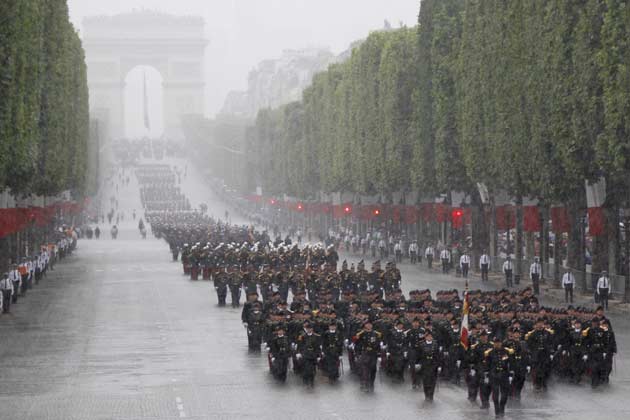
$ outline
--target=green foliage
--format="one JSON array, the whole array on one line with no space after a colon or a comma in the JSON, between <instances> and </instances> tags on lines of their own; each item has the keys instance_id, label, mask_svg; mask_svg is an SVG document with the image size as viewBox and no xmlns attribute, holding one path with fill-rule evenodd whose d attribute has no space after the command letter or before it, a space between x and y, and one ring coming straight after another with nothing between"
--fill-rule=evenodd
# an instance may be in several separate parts
<instances>
[{"instance_id":1,"label":"green foliage","mask_svg":"<svg viewBox=\"0 0 630 420\"><path fill-rule=\"evenodd\" d=\"M414 189L426 196L455 190L474 192L474 182L484 182L492 189L506 189L515 196L534 196L547 203L570 202L583 208L584 180L606 175L609 184L630 190L630 91L630 6L623 0L422 0L418 28L372 33L352 54L351 58L316 76L300 103L260 113L252 137L255 174L262 174L265 189L307 197L320 189L368 194Z\"/></svg>"},{"instance_id":2,"label":"green foliage","mask_svg":"<svg viewBox=\"0 0 630 420\"><path fill-rule=\"evenodd\" d=\"M33 193L49 196L68 189L79 195L84 194L87 169L87 143L89 135L88 96L86 69L83 50L77 34L69 21L66 0L9 0L0 4L0 188L9 187L14 193L25 195Z\"/></svg>"}]
</instances>

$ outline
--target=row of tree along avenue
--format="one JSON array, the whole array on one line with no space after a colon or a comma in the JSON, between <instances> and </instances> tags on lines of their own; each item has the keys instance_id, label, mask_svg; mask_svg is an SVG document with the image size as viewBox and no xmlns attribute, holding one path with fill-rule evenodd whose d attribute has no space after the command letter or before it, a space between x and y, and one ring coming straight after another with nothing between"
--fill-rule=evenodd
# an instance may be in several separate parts
<instances>
[{"instance_id":1,"label":"row of tree along avenue","mask_svg":"<svg viewBox=\"0 0 630 420\"><path fill-rule=\"evenodd\" d=\"M88 185L88 169L89 112L87 80L83 48L78 35L69 20L66 0L20 0L0 2L0 213L0 249L2 255L14 259L18 256L24 256L37 247L50 227L64 217L80 208L85 196L94 185ZM0 261L0 269L8 262Z\"/></svg>"},{"instance_id":2,"label":"row of tree along avenue","mask_svg":"<svg viewBox=\"0 0 630 420\"><path fill-rule=\"evenodd\" d=\"M430 203L433 216L406 219L416 225L426 225L417 221L449 222L463 214L474 254L493 247L499 231L514 227L517 271L524 270L523 252L529 248L548 261L549 238L556 240L555 249L565 248L567 265L582 271L592 255L592 273L608 270L620 274L627 269L624 253L626 210L630 203L630 8L622 0L513 0L423 0L417 27L372 33L346 60L317 75L301 100L279 108L260 111L248 134L247 157L251 192L256 191L264 199L289 197L321 210L326 201L340 206L355 205L353 214L358 216L357 205L401 205L422 208ZM352 198L332 202L330 193Z\"/></svg>"}]
</instances>

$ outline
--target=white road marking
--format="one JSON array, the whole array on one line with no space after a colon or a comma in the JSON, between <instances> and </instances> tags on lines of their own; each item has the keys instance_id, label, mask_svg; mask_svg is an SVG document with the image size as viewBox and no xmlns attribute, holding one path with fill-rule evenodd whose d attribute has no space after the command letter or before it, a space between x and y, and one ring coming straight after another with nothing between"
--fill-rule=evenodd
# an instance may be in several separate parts
<instances>
[{"instance_id":1,"label":"white road marking","mask_svg":"<svg viewBox=\"0 0 630 420\"><path fill-rule=\"evenodd\" d=\"M182 401L181 397L177 396L179 397L176 397L176 401L178 404L182 403Z\"/></svg>"}]
</instances>

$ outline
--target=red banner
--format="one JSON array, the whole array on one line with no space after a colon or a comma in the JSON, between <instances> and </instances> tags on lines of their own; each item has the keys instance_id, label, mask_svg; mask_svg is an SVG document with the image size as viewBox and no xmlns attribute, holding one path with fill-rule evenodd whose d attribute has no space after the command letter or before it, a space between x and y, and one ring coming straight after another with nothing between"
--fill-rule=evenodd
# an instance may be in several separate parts
<instances>
[{"instance_id":1,"label":"red banner","mask_svg":"<svg viewBox=\"0 0 630 420\"><path fill-rule=\"evenodd\" d=\"M403 206L397 205L394 205L390 206L390 212L392 221L397 224L400 223L402 211L403 211Z\"/></svg>"},{"instance_id":2,"label":"red banner","mask_svg":"<svg viewBox=\"0 0 630 420\"><path fill-rule=\"evenodd\" d=\"M433 205L432 203L425 203L421 205L422 220L427 223L432 221L434 220L434 216Z\"/></svg>"},{"instance_id":3,"label":"red banner","mask_svg":"<svg viewBox=\"0 0 630 420\"><path fill-rule=\"evenodd\" d=\"M541 228L540 212L537 206L523 206L523 230L526 232L540 232Z\"/></svg>"},{"instance_id":4,"label":"red banner","mask_svg":"<svg viewBox=\"0 0 630 420\"><path fill-rule=\"evenodd\" d=\"M564 233L568 233L570 229L570 225L569 220L567 209L564 207L552 207L550 210L552 223L552 227L553 231L557 234Z\"/></svg>"},{"instance_id":5,"label":"red banner","mask_svg":"<svg viewBox=\"0 0 630 420\"><path fill-rule=\"evenodd\" d=\"M593 207L588 209L589 233L590 236L597 236L602 235L605 231L606 218L602 207Z\"/></svg>"},{"instance_id":6,"label":"red banner","mask_svg":"<svg viewBox=\"0 0 630 420\"><path fill-rule=\"evenodd\" d=\"M500 206L496 208L496 226L498 230L503 231L515 228L516 224L516 216L514 207L509 205L504 206Z\"/></svg>"},{"instance_id":7,"label":"red banner","mask_svg":"<svg viewBox=\"0 0 630 420\"><path fill-rule=\"evenodd\" d=\"M419 219L419 209L415 206L411 206L407 205L409 206L405 206L405 222L410 225L417 223Z\"/></svg>"},{"instance_id":8,"label":"red banner","mask_svg":"<svg viewBox=\"0 0 630 420\"><path fill-rule=\"evenodd\" d=\"M448 221L449 219L450 207L445 204L436 204L434 205L434 209L435 221L439 223L443 223Z\"/></svg>"}]
</instances>

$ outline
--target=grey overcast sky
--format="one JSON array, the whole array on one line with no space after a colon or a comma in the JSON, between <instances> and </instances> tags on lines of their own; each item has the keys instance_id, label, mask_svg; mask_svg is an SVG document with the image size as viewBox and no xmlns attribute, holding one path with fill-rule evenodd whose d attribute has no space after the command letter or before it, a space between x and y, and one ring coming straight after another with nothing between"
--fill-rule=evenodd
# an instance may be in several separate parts
<instances>
[{"instance_id":1,"label":"grey overcast sky","mask_svg":"<svg viewBox=\"0 0 630 420\"><path fill-rule=\"evenodd\" d=\"M278 57L284 49L294 49L316 46L330 47L336 54L342 51L353 41L365 37L370 31L381 28L386 18L395 27L401 22L408 26L416 25L420 0L69 0L71 18L77 28L81 30L83 17L95 15L109 15L132 11L134 9L146 9L180 15L197 15L203 17L206 23L206 33L209 43L206 53L206 114L212 116L220 110L226 95L231 90L245 88L249 71L264 59Z\"/></svg>"}]
</instances>

